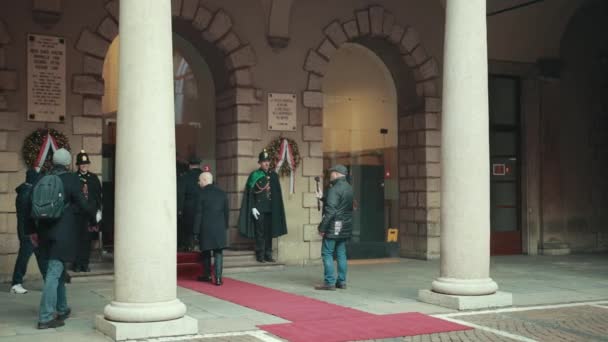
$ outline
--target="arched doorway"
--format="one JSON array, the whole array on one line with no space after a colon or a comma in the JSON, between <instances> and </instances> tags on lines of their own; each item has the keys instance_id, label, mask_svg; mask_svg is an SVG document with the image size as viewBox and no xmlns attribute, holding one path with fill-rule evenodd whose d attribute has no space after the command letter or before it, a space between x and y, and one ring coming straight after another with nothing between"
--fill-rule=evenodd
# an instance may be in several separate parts
<instances>
[{"instance_id":1,"label":"arched doorway","mask_svg":"<svg viewBox=\"0 0 608 342\"><path fill-rule=\"evenodd\" d=\"M176 149L176 167L178 176L188 169L188 160L195 155L202 160L202 165L209 166L212 170L216 170L216 140L215 83L209 66L196 48L178 34L173 34L173 41L175 123ZM105 92L102 98L102 109L104 114L103 145L104 181L104 206L106 213L105 221L108 227L104 230L108 233L113 231L114 185L113 173L114 157L116 142L116 120L118 104L118 80L119 37L117 36L113 41L109 48L104 61L103 74ZM153 167L153 160L149 165L133 165L134 172L145 172L145 167ZM112 234L106 234L105 245L111 248Z\"/></svg>"},{"instance_id":2,"label":"arched doorway","mask_svg":"<svg viewBox=\"0 0 608 342\"><path fill-rule=\"evenodd\" d=\"M323 131L325 111L325 79L328 67L342 46L350 43L359 44L375 54L390 72L396 89L398 125L394 128L398 133L398 172L390 175L396 179L398 186L394 188L399 192L398 247L399 256L428 259L439 258L440 226L440 121L441 103L439 82L440 68L434 57L430 56L415 28L400 24L391 12L377 5L354 11L352 19L337 18L327 25L319 42L310 48L303 67L308 73L308 84L302 94L304 107L308 109L309 118L308 125L304 127L304 141L310 142L312 160L321 165L323 161L322 143L325 138ZM314 180L314 172L308 172L304 174ZM359 73L358 67L351 72Z\"/></svg>"},{"instance_id":3,"label":"arched doorway","mask_svg":"<svg viewBox=\"0 0 608 342\"><path fill-rule=\"evenodd\" d=\"M398 255L397 245L386 243L387 228L397 228L399 219L398 161L398 138L397 91L391 74L382 60L373 52L362 45L354 43L345 43L335 53L328 65L326 74L323 81L324 99L323 132L323 156L325 169L334 164L339 163L347 166L350 172L350 179L355 195L355 203L353 237L349 247L349 257L354 258L371 258Z\"/></svg>"}]
</instances>

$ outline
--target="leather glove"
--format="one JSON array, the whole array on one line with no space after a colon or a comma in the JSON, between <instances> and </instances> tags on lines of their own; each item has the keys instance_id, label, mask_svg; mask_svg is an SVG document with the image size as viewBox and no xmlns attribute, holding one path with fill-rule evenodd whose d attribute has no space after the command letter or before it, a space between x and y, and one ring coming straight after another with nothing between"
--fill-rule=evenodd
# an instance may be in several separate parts
<instances>
[{"instance_id":1,"label":"leather glove","mask_svg":"<svg viewBox=\"0 0 608 342\"><path fill-rule=\"evenodd\" d=\"M252 213L255 219L258 220L259 216L260 216L260 212L255 208L253 208L252 211Z\"/></svg>"},{"instance_id":2,"label":"leather glove","mask_svg":"<svg viewBox=\"0 0 608 342\"><path fill-rule=\"evenodd\" d=\"M98 210L96 214L96 223L99 223L100 222L102 218L102 214L101 210Z\"/></svg>"}]
</instances>

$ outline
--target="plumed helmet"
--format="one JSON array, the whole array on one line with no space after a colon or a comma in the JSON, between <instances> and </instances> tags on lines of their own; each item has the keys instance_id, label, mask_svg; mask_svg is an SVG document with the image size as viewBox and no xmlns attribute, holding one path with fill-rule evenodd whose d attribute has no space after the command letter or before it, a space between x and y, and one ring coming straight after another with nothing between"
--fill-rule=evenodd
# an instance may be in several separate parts
<instances>
[{"instance_id":1,"label":"plumed helmet","mask_svg":"<svg viewBox=\"0 0 608 342\"><path fill-rule=\"evenodd\" d=\"M88 154L84 151L86 150L81 150L80 153L77 154L76 161L76 165L82 165L89 164L91 163Z\"/></svg>"},{"instance_id":2,"label":"plumed helmet","mask_svg":"<svg viewBox=\"0 0 608 342\"><path fill-rule=\"evenodd\" d=\"M266 149L265 149L259 154L258 163L259 163L270 160L270 156Z\"/></svg>"}]
</instances>

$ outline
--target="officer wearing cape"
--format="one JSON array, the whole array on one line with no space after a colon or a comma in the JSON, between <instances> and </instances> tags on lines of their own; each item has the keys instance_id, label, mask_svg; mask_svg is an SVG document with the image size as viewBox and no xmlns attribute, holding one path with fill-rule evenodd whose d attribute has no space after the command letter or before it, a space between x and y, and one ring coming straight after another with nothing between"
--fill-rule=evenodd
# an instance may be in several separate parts
<instances>
[{"instance_id":1,"label":"officer wearing cape","mask_svg":"<svg viewBox=\"0 0 608 342\"><path fill-rule=\"evenodd\" d=\"M287 234L287 228L281 188L278 177L275 171L269 169L270 163L270 157L266 150L260 153L258 163L261 167L251 173L247 181L240 211L239 222L239 231L241 235L251 239L255 239L256 260L259 262L275 262L272 253L272 239L279 236Z\"/></svg>"}]
</instances>

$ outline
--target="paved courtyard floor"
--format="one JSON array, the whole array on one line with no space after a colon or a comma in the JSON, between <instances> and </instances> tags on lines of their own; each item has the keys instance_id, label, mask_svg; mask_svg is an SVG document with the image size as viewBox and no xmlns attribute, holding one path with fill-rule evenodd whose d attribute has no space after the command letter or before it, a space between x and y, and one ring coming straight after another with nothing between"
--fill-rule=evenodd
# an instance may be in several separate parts
<instances>
[{"instance_id":1,"label":"paved courtyard floor","mask_svg":"<svg viewBox=\"0 0 608 342\"><path fill-rule=\"evenodd\" d=\"M355 262L349 266L348 290L332 292L316 291L311 288L321 282L321 266L287 267L282 271L233 274L233 278L377 314L385 314L416 311L471 326L473 331L399 338L395 341L608 341L608 255L573 255L569 256L513 256L492 258L491 276L499 284L500 290L513 293L514 308L470 312L458 312L416 301L418 289L429 288L431 281L439 274L439 262L402 259L379 262ZM24 284L31 292L25 295L13 295L8 293L9 284L0 284L0 342L51 341L108 341L108 339L94 330L94 318L112 298L113 283L111 278L73 282L68 287L68 301L74 312L64 327L42 331L35 328L41 285L40 281ZM281 339L259 330L256 325L288 322L283 319L179 287L178 296L188 307L188 314L199 321L199 335L189 341L282 341Z\"/></svg>"}]
</instances>

